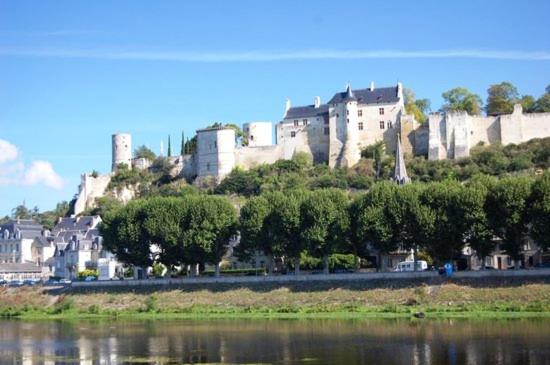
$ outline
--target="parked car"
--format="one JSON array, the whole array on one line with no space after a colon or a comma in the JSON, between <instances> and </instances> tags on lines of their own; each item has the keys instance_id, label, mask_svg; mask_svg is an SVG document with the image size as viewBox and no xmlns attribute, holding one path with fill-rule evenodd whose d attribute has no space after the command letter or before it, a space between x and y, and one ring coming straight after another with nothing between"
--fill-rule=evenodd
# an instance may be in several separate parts
<instances>
[{"instance_id":1,"label":"parked car","mask_svg":"<svg viewBox=\"0 0 550 365\"><path fill-rule=\"evenodd\" d=\"M11 287L19 287L23 285L23 281L21 280L14 279L12 280L7 284Z\"/></svg>"},{"instance_id":2,"label":"parked car","mask_svg":"<svg viewBox=\"0 0 550 365\"><path fill-rule=\"evenodd\" d=\"M71 284L71 280L67 279L62 279L58 281L60 282L58 283L63 284Z\"/></svg>"},{"instance_id":3,"label":"parked car","mask_svg":"<svg viewBox=\"0 0 550 365\"><path fill-rule=\"evenodd\" d=\"M38 282L33 279L25 279L27 280L23 280L23 285L32 286L36 285L37 283Z\"/></svg>"},{"instance_id":4,"label":"parked car","mask_svg":"<svg viewBox=\"0 0 550 365\"><path fill-rule=\"evenodd\" d=\"M414 261L404 261L399 263L394 271L399 272L405 272L414 271ZM428 265L426 261L424 260L419 260L417 261L416 262L416 267L417 271L423 271L428 270Z\"/></svg>"},{"instance_id":5,"label":"parked car","mask_svg":"<svg viewBox=\"0 0 550 365\"><path fill-rule=\"evenodd\" d=\"M92 281L96 281L97 279L97 277L93 276L88 276L86 277L85 277L84 281L88 282Z\"/></svg>"},{"instance_id":6,"label":"parked car","mask_svg":"<svg viewBox=\"0 0 550 365\"><path fill-rule=\"evenodd\" d=\"M3 279L0 279L0 285L6 285L7 283L7 281Z\"/></svg>"}]
</instances>

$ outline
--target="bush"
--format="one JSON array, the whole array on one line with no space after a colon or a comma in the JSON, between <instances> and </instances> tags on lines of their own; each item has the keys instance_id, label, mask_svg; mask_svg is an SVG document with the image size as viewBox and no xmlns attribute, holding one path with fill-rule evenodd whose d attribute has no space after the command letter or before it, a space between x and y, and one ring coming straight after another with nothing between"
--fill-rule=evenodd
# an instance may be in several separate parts
<instances>
[{"instance_id":1,"label":"bush","mask_svg":"<svg viewBox=\"0 0 550 365\"><path fill-rule=\"evenodd\" d=\"M97 270L89 269L85 269L87 270L80 271L77 275L77 279L82 280L89 276L95 277L97 280L98 275L98 271Z\"/></svg>"},{"instance_id":2,"label":"bush","mask_svg":"<svg viewBox=\"0 0 550 365\"><path fill-rule=\"evenodd\" d=\"M158 311L157 304L158 306L158 300L156 296L155 295L151 295L145 299L144 302L145 308L142 310L146 312L151 312Z\"/></svg>"}]
</instances>

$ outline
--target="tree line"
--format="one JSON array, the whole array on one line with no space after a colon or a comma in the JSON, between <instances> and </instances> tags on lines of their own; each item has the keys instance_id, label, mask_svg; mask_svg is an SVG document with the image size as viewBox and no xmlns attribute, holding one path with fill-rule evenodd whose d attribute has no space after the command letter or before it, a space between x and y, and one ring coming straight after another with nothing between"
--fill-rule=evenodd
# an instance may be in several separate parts
<instances>
[{"instance_id":1,"label":"tree line","mask_svg":"<svg viewBox=\"0 0 550 365\"><path fill-rule=\"evenodd\" d=\"M299 189L286 192L268 192L247 199L239 210L226 197L198 194L187 195L182 197L156 197L135 200L106 214L101 228L105 248L111 251L124 263L144 267L160 263L170 268L186 265L194 267L210 264L216 266L216 276L220 273L220 264L231 239L240 235L240 242L233 252L242 260L247 260L260 251L268 257L267 270L272 273L274 259L278 259L298 274L304 253L322 261L325 273L329 271L329 256L340 253L365 258L375 251L380 255L402 249L429 255L437 263L444 263L458 256L465 245L471 247L482 260L494 250L497 243L515 260L519 260L525 243L529 236L543 249L550 248L550 173L535 178L527 177L509 177L497 179L483 175L478 176L465 183L450 180L431 183L414 183L402 186L387 182L376 183L365 193L351 196L347 191L331 188L311 191Z\"/></svg>"}]
</instances>

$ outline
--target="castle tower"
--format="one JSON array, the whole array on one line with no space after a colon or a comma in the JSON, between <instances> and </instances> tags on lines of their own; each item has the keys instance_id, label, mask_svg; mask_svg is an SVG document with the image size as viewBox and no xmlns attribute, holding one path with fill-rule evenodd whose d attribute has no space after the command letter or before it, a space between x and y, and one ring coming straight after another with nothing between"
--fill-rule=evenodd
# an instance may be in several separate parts
<instances>
[{"instance_id":1,"label":"castle tower","mask_svg":"<svg viewBox=\"0 0 550 365\"><path fill-rule=\"evenodd\" d=\"M112 170L114 173L117 169L117 166L122 163L126 164L129 169L131 169L132 152L131 135L124 133L118 133L112 135Z\"/></svg>"},{"instance_id":2,"label":"castle tower","mask_svg":"<svg viewBox=\"0 0 550 365\"><path fill-rule=\"evenodd\" d=\"M197 153L196 151L197 173L198 177L212 176L219 182L235 168L235 129L224 127L217 127L199 130L197 132Z\"/></svg>"},{"instance_id":3,"label":"castle tower","mask_svg":"<svg viewBox=\"0 0 550 365\"><path fill-rule=\"evenodd\" d=\"M273 133L272 131L273 129L271 122L251 122L243 124L243 130L248 142L248 147L254 147L267 146L272 145Z\"/></svg>"},{"instance_id":4,"label":"castle tower","mask_svg":"<svg viewBox=\"0 0 550 365\"><path fill-rule=\"evenodd\" d=\"M345 135L342 158L340 162L340 166L346 166L350 167L356 164L360 158L360 151L358 145L358 122L357 101L352 90L351 85L348 84L345 97L343 101L343 107L345 114L340 127L345 131Z\"/></svg>"}]
</instances>

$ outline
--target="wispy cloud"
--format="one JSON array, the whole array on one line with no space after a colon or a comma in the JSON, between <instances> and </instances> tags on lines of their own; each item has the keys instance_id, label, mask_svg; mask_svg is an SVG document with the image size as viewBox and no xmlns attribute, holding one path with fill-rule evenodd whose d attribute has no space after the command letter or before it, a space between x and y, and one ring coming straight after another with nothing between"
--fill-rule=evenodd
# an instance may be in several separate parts
<instances>
[{"instance_id":1,"label":"wispy cloud","mask_svg":"<svg viewBox=\"0 0 550 365\"><path fill-rule=\"evenodd\" d=\"M43 160L36 160L27 168L19 156L17 147L9 142L5 140L0 139L0 185L42 185L59 190L64 187L64 181L55 171L51 163Z\"/></svg>"},{"instance_id":2,"label":"wispy cloud","mask_svg":"<svg viewBox=\"0 0 550 365\"><path fill-rule=\"evenodd\" d=\"M323 49L288 50L227 51L213 52L174 51L103 50L99 49L43 49L0 48L0 56L33 57L84 58L115 60L164 61L209 63L216 62L262 62L300 60L331 60L390 59L460 58L533 61L550 61L550 51L491 50L475 49L450 49L413 51L407 50L345 50Z\"/></svg>"}]
</instances>

